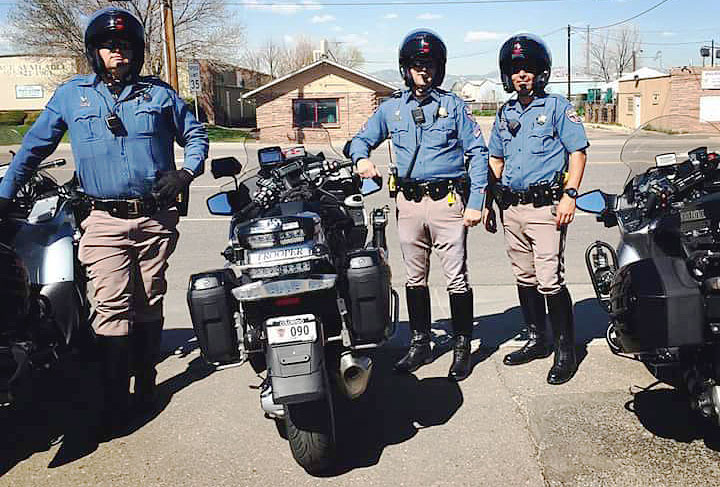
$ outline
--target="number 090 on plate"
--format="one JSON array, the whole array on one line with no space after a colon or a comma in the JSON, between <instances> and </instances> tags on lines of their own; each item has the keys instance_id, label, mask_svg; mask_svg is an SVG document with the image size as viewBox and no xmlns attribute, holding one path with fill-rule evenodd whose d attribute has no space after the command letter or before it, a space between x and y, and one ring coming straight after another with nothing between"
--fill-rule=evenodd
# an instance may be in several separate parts
<instances>
[{"instance_id":1,"label":"number 090 on plate","mask_svg":"<svg viewBox=\"0 0 720 487\"><path fill-rule=\"evenodd\" d=\"M271 318L266 321L266 332L269 345L302 342L314 342L317 338L317 328L314 314L299 315Z\"/></svg>"}]
</instances>

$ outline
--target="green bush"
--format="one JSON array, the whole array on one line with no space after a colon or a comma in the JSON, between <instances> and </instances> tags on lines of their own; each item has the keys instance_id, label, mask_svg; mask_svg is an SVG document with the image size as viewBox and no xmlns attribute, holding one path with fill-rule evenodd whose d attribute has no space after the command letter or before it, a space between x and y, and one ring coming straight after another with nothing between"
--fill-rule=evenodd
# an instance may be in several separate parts
<instances>
[{"instance_id":1,"label":"green bush","mask_svg":"<svg viewBox=\"0 0 720 487\"><path fill-rule=\"evenodd\" d=\"M496 110L473 110L472 113L475 116L495 116L496 114Z\"/></svg>"},{"instance_id":2,"label":"green bush","mask_svg":"<svg viewBox=\"0 0 720 487\"><path fill-rule=\"evenodd\" d=\"M43 111L30 111L26 113L26 117L24 121L24 124L29 125L31 125L35 123L35 122L42 112Z\"/></svg>"},{"instance_id":3,"label":"green bush","mask_svg":"<svg viewBox=\"0 0 720 487\"><path fill-rule=\"evenodd\" d=\"M23 111L0 111L0 125L22 125L26 117L26 113Z\"/></svg>"}]
</instances>

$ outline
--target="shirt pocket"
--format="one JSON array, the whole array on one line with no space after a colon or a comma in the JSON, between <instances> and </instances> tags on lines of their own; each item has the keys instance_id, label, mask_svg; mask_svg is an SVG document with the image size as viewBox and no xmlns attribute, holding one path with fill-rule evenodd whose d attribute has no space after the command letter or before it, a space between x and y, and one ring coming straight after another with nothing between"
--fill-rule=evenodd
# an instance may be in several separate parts
<instances>
[{"instance_id":1,"label":"shirt pocket","mask_svg":"<svg viewBox=\"0 0 720 487\"><path fill-rule=\"evenodd\" d=\"M414 132L411 132L407 123L402 124L394 124L390 126L390 134L393 145L397 148L406 149L408 150L414 146L415 141L414 136Z\"/></svg>"},{"instance_id":2,"label":"shirt pocket","mask_svg":"<svg viewBox=\"0 0 720 487\"><path fill-rule=\"evenodd\" d=\"M543 154L549 151L553 142L554 134L553 127L550 125L544 124L546 125L538 125L533 128L529 135L529 150L534 154Z\"/></svg>"},{"instance_id":3,"label":"shirt pocket","mask_svg":"<svg viewBox=\"0 0 720 487\"><path fill-rule=\"evenodd\" d=\"M100 138L103 129L108 130L104 127L104 123L101 119L99 107L94 107L83 107L75 111L72 118L73 123L70 129L71 132L75 131L74 137L78 140L95 140Z\"/></svg>"},{"instance_id":4,"label":"shirt pocket","mask_svg":"<svg viewBox=\"0 0 720 487\"><path fill-rule=\"evenodd\" d=\"M447 147L450 141L457 138L457 131L454 121L448 117L444 117L439 119L429 128L425 130L423 135L424 139L424 145L441 148Z\"/></svg>"},{"instance_id":5,"label":"shirt pocket","mask_svg":"<svg viewBox=\"0 0 720 487\"><path fill-rule=\"evenodd\" d=\"M136 131L138 135L152 136L159 132L159 125L163 109L160 105L139 105L135 112L135 117Z\"/></svg>"}]
</instances>

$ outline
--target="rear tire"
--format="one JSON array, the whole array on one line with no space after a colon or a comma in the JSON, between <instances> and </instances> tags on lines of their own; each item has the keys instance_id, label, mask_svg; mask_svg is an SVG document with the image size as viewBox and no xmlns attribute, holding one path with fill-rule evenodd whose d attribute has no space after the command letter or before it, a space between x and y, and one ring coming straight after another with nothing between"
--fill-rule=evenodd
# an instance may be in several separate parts
<instances>
[{"instance_id":1,"label":"rear tire","mask_svg":"<svg viewBox=\"0 0 720 487\"><path fill-rule=\"evenodd\" d=\"M309 474L316 475L326 471L333 463L335 456L335 443L333 439L333 418L330 403L326 398L322 400L285 406L285 429L293 456L299 465L303 467Z\"/></svg>"}]
</instances>

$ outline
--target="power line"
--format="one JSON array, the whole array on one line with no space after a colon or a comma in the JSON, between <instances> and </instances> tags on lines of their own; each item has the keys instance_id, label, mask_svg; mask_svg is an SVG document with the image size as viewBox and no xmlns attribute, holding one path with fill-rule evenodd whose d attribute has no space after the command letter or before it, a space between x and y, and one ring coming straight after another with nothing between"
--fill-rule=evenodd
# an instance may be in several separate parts
<instances>
[{"instance_id":1,"label":"power line","mask_svg":"<svg viewBox=\"0 0 720 487\"><path fill-rule=\"evenodd\" d=\"M596 27L591 28L591 30L596 30L605 29L628 22L645 14L657 8L670 0L663 0L658 3L647 9L631 17L615 23L604 26Z\"/></svg>"}]
</instances>

